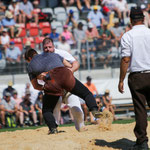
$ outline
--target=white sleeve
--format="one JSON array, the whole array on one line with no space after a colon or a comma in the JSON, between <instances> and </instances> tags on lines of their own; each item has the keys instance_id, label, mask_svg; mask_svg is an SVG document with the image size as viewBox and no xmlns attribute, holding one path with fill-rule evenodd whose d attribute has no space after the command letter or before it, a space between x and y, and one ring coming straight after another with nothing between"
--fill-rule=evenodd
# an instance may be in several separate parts
<instances>
[{"instance_id":1,"label":"white sleeve","mask_svg":"<svg viewBox=\"0 0 150 150\"><path fill-rule=\"evenodd\" d=\"M122 59L124 57L130 57L131 55L131 39L128 34L125 33L122 37L121 40L121 55Z\"/></svg>"},{"instance_id":2,"label":"white sleeve","mask_svg":"<svg viewBox=\"0 0 150 150\"><path fill-rule=\"evenodd\" d=\"M74 57L69 53L66 51L58 49L55 49L55 53L59 55L71 63L75 61L76 61Z\"/></svg>"}]
</instances>

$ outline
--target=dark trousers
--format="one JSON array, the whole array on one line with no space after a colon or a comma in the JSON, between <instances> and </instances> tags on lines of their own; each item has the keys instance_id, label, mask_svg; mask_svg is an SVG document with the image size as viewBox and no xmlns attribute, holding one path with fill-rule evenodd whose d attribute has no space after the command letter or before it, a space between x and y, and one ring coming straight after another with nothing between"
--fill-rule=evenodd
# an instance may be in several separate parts
<instances>
[{"instance_id":1,"label":"dark trousers","mask_svg":"<svg viewBox=\"0 0 150 150\"><path fill-rule=\"evenodd\" d=\"M146 101L150 107L150 73L131 73L128 78L128 83L132 96L134 107L135 116L136 124L134 130L135 135L137 139L136 143L139 144L143 143L144 141L148 141L147 133L146 131L148 123L147 122L147 118L146 105Z\"/></svg>"},{"instance_id":2,"label":"dark trousers","mask_svg":"<svg viewBox=\"0 0 150 150\"><path fill-rule=\"evenodd\" d=\"M92 111L94 109L98 110L98 109L95 99L93 95L88 89L88 88L83 85L80 81L75 78L76 81L75 84L74 88L70 91L72 94L76 95L84 100L85 100L86 104L89 109L89 111Z\"/></svg>"},{"instance_id":3,"label":"dark trousers","mask_svg":"<svg viewBox=\"0 0 150 150\"><path fill-rule=\"evenodd\" d=\"M51 129L52 128L56 128L58 126L55 121L55 119L53 115L53 111L57 103L60 96L56 96L44 94L43 99L43 106L42 111L43 117L45 121L45 122L49 128L50 131Z\"/></svg>"}]
</instances>

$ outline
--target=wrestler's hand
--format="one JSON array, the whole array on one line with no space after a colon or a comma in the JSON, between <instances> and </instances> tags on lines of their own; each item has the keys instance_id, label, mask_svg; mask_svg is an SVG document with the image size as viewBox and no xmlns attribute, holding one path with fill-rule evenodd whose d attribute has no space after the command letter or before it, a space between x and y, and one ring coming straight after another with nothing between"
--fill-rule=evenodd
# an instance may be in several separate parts
<instances>
[{"instance_id":1,"label":"wrestler's hand","mask_svg":"<svg viewBox=\"0 0 150 150\"><path fill-rule=\"evenodd\" d=\"M120 93L124 93L124 84L121 80L118 85L118 89Z\"/></svg>"}]
</instances>

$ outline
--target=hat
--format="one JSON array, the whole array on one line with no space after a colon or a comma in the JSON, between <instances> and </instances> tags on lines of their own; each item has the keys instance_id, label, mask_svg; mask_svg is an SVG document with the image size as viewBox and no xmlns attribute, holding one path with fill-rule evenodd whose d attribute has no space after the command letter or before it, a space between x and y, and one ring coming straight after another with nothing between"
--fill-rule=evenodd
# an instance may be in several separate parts
<instances>
[{"instance_id":1,"label":"hat","mask_svg":"<svg viewBox=\"0 0 150 150\"><path fill-rule=\"evenodd\" d=\"M86 79L88 80L86 81L91 81L93 79L89 76L88 75Z\"/></svg>"},{"instance_id":2,"label":"hat","mask_svg":"<svg viewBox=\"0 0 150 150\"><path fill-rule=\"evenodd\" d=\"M68 28L68 25L64 25L63 28Z\"/></svg>"},{"instance_id":3,"label":"hat","mask_svg":"<svg viewBox=\"0 0 150 150\"><path fill-rule=\"evenodd\" d=\"M114 18L113 21L114 25L116 23L119 23L119 19L118 18Z\"/></svg>"},{"instance_id":4,"label":"hat","mask_svg":"<svg viewBox=\"0 0 150 150\"><path fill-rule=\"evenodd\" d=\"M25 46L31 46L31 42L30 41L26 41Z\"/></svg>"},{"instance_id":5,"label":"hat","mask_svg":"<svg viewBox=\"0 0 150 150\"><path fill-rule=\"evenodd\" d=\"M70 14L73 14L74 12L71 8L69 11Z\"/></svg>"},{"instance_id":6,"label":"hat","mask_svg":"<svg viewBox=\"0 0 150 150\"><path fill-rule=\"evenodd\" d=\"M6 92L5 95L5 96L9 97L7 96L11 96L12 95L8 92Z\"/></svg>"},{"instance_id":7,"label":"hat","mask_svg":"<svg viewBox=\"0 0 150 150\"><path fill-rule=\"evenodd\" d=\"M103 12L108 13L110 11L108 7L105 6L101 9L103 9Z\"/></svg>"},{"instance_id":8,"label":"hat","mask_svg":"<svg viewBox=\"0 0 150 150\"><path fill-rule=\"evenodd\" d=\"M10 45L14 45L15 43L16 42L12 41L11 40Z\"/></svg>"},{"instance_id":9,"label":"hat","mask_svg":"<svg viewBox=\"0 0 150 150\"><path fill-rule=\"evenodd\" d=\"M12 81L9 81L8 84L8 86L12 86L13 85Z\"/></svg>"},{"instance_id":10,"label":"hat","mask_svg":"<svg viewBox=\"0 0 150 150\"><path fill-rule=\"evenodd\" d=\"M140 6L142 10L145 9L146 9L146 5L145 4L141 4L141 6Z\"/></svg>"},{"instance_id":11,"label":"hat","mask_svg":"<svg viewBox=\"0 0 150 150\"><path fill-rule=\"evenodd\" d=\"M83 26L83 23L81 22L78 23L79 26Z\"/></svg>"},{"instance_id":12,"label":"hat","mask_svg":"<svg viewBox=\"0 0 150 150\"><path fill-rule=\"evenodd\" d=\"M107 89L106 88L105 93L109 93L111 92Z\"/></svg>"},{"instance_id":13,"label":"hat","mask_svg":"<svg viewBox=\"0 0 150 150\"><path fill-rule=\"evenodd\" d=\"M18 2L18 0L12 0L13 4L14 3Z\"/></svg>"},{"instance_id":14,"label":"hat","mask_svg":"<svg viewBox=\"0 0 150 150\"><path fill-rule=\"evenodd\" d=\"M93 10L98 10L98 6L96 5L94 5Z\"/></svg>"},{"instance_id":15,"label":"hat","mask_svg":"<svg viewBox=\"0 0 150 150\"><path fill-rule=\"evenodd\" d=\"M7 29L5 28L4 27L2 32L7 32Z\"/></svg>"},{"instance_id":16,"label":"hat","mask_svg":"<svg viewBox=\"0 0 150 150\"><path fill-rule=\"evenodd\" d=\"M89 22L88 25L89 28L93 28L94 27L92 23L93 22Z\"/></svg>"},{"instance_id":17,"label":"hat","mask_svg":"<svg viewBox=\"0 0 150 150\"><path fill-rule=\"evenodd\" d=\"M13 18L13 14L9 11L6 11L5 16L6 17L10 19Z\"/></svg>"},{"instance_id":18,"label":"hat","mask_svg":"<svg viewBox=\"0 0 150 150\"><path fill-rule=\"evenodd\" d=\"M131 8L130 17L132 19L143 19L144 17L144 15L142 9L139 7L133 7Z\"/></svg>"}]
</instances>

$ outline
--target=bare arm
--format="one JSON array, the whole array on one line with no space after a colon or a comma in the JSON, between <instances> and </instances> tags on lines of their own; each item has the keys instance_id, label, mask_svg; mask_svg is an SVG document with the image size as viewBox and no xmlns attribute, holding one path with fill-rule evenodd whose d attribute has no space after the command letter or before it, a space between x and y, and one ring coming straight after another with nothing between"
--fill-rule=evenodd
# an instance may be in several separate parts
<instances>
[{"instance_id":1,"label":"bare arm","mask_svg":"<svg viewBox=\"0 0 150 150\"><path fill-rule=\"evenodd\" d=\"M124 87L123 82L126 75L127 71L130 61L130 57L125 57L121 59L120 68L120 78L118 88L119 92L122 93L124 92Z\"/></svg>"},{"instance_id":2,"label":"bare arm","mask_svg":"<svg viewBox=\"0 0 150 150\"><path fill-rule=\"evenodd\" d=\"M64 66L69 67L67 68L72 68L72 66L65 58L63 61Z\"/></svg>"},{"instance_id":3,"label":"bare arm","mask_svg":"<svg viewBox=\"0 0 150 150\"><path fill-rule=\"evenodd\" d=\"M72 64L72 67L70 69L73 73L79 69L80 65L78 61L74 61Z\"/></svg>"}]
</instances>

